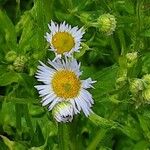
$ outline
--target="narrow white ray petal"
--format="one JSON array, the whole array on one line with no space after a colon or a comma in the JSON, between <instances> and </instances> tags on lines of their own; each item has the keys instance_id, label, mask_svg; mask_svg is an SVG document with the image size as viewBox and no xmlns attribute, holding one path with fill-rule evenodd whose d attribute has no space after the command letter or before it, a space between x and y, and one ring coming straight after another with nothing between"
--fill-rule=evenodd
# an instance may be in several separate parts
<instances>
[{"instance_id":1,"label":"narrow white ray petal","mask_svg":"<svg viewBox=\"0 0 150 150\"><path fill-rule=\"evenodd\" d=\"M74 113L76 114L80 112L79 111L76 107L77 107L75 104L75 103L74 99L71 99L70 102L72 105L74 109Z\"/></svg>"},{"instance_id":2,"label":"narrow white ray petal","mask_svg":"<svg viewBox=\"0 0 150 150\"><path fill-rule=\"evenodd\" d=\"M92 103L90 104L94 104L94 102L92 96L87 90L83 89L82 90L81 92L85 95L86 95L87 99Z\"/></svg>"},{"instance_id":3,"label":"narrow white ray petal","mask_svg":"<svg viewBox=\"0 0 150 150\"><path fill-rule=\"evenodd\" d=\"M53 109L53 108L57 103L61 101L61 99L59 98L54 99L53 101L48 108L49 110L49 111Z\"/></svg>"},{"instance_id":4,"label":"narrow white ray petal","mask_svg":"<svg viewBox=\"0 0 150 150\"><path fill-rule=\"evenodd\" d=\"M75 104L76 104L78 112L79 111L81 111L81 107L79 101L78 102L78 97L74 99Z\"/></svg>"},{"instance_id":5,"label":"narrow white ray petal","mask_svg":"<svg viewBox=\"0 0 150 150\"><path fill-rule=\"evenodd\" d=\"M83 111L86 116L88 116L89 112L89 107L88 107L86 102L80 97L78 98L78 102Z\"/></svg>"},{"instance_id":6,"label":"narrow white ray petal","mask_svg":"<svg viewBox=\"0 0 150 150\"><path fill-rule=\"evenodd\" d=\"M89 88L95 88L91 85L97 81L93 81L91 80L93 79L89 78L85 80L82 80L82 87L86 89Z\"/></svg>"},{"instance_id":7,"label":"narrow white ray petal","mask_svg":"<svg viewBox=\"0 0 150 150\"><path fill-rule=\"evenodd\" d=\"M54 94L53 94L49 95L49 96L42 104L42 106L45 106L50 103L56 99L56 95Z\"/></svg>"}]
</instances>

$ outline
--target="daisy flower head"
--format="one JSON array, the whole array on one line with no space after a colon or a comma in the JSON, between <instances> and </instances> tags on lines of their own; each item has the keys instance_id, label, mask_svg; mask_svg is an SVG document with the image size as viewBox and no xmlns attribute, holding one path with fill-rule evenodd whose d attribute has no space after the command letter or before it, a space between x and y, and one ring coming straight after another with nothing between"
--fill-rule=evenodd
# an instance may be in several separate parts
<instances>
[{"instance_id":1,"label":"daisy flower head","mask_svg":"<svg viewBox=\"0 0 150 150\"><path fill-rule=\"evenodd\" d=\"M37 80L43 83L43 84L35 86L35 87L39 92L41 98L42 96L42 105L44 106L48 105L48 107L49 111L53 109L55 105L61 102L69 102L72 104L73 110L73 114L77 114L82 111L87 116L92 112L91 108L93 103L94 103L92 96L88 91L87 89L89 88L93 88L92 84L96 82L89 78L85 80L80 80L80 76L82 73L80 70L80 63L77 62L76 59L70 58L72 59L66 58L65 59L58 59L54 61L50 61L50 59L48 62L50 66L45 65L44 63L40 62L41 63L38 67L38 70L36 76Z\"/></svg>"},{"instance_id":2,"label":"daisy flower head","mask_svg":"<svg viewBox=\"0 0 150 150\"><path fill-rule=\"evenodd\" d=\"M55 24L52 20L50 26L48 23L49 30L50 28L50 33L46 33L45 39L46 37L46 39L50 44L51 49L50 50L54 52L56 56L56 60L57 58L61 58L62 55L70 57L73 53L74 52L78 52L80 48L81 41L82 35L83 37L84 32L83 28L80 28L80 30L77 26L72 28L71 25L66 24L65 21L63 23L57 24Z\"/></svg>"}]
</instances>

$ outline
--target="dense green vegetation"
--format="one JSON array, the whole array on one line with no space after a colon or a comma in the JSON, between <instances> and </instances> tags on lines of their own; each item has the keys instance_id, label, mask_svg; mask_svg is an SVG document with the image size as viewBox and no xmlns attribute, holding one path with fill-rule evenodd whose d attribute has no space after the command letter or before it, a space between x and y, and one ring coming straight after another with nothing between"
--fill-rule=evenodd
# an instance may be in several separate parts
<instances>
[{"instance_id":1,"label":"dense green vegetation","mask_svg":"<svg viewBox=\"0 0 150 150\"><path fill-rule=\"evenodd\" d=\"M67 0L9 0L0 0L0 150L58 150L56 149L66 150L150 150L150 67L150 0ZM53 118L52 113L47 110L47 107L42 107L38 93L34 87L37 83L35 75L40 60L46 63L48 58L53 59L55 54L48 50L49 45L43 36L49 31L48 24L52 20L58 23L65 21L73 26L84 27L85 33L82 42L82 47L79 53L75 53L75 58L82 63L81 69L83 72L82 79L90 77L97 81L94 85L95 89L90 90L95 102L92 109L94 113L87 118L81 113L75 116L72 122L64 124L56 122ZM114 16L116 21L116 27L110 35L106 32L112 28L107 22L100 24L100 16L108 13Z\"/></svg>"}]
</instances>

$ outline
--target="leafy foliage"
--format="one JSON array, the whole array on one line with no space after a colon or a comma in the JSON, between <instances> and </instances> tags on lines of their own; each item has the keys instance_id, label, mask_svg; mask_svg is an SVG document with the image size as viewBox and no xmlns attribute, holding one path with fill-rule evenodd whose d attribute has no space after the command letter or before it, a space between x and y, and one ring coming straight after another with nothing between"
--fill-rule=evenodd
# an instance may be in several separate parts
<instances>
[{"instance_id":1,"label":"leafy foliage","mask_svg":"<svg viewBox=\"0 0 150 150\"><path fill-rule=\"evenodd\" d=\"M149 0L94 0L63 0L59 1L49 0L30 0L22 1L0 0L0 93L0 149L5 150L46 150L51 149L55 150L59 149L84 150L84 149L93 150L97 149L102 150L109 150L113 149L120 150L143 150L150 149L150 108L149 104L150 98L150 94L144 95L142 92L150 86L144 84L143 91L138 89L138 86L132 85L138 93L133 93L131 90L132 79L139 79L143 80L143 76L150 73L150 49L149 45L150 31L150 4ZM51 19L57 22L61 22L65 21L73 26L84 26L86 33L82 42L82 47L80 52L74 55L82 63L83 79L90 77L97 81L91 91L95 101L93 108L94 113L87 118L82 115L75 116L73 122L64 125L56 123L47 108L43 108L40 103L40 99L34 87L36 81L34 77L39 60L45 61L49 58L54 58L53 53L47 50L49 47L44 37L45 34L48 30L48 24ZM117 27L111 36L101 32L98 22L98 17L105 13L109 13L115 16L117 23ZM21 64L18 65L14 60L9 62L6 56L11 51L13 51ZM137 58L132 58L132 53L137 54ZM131 57L126 56L131 52Z\"/></svg>"}]
</instances>

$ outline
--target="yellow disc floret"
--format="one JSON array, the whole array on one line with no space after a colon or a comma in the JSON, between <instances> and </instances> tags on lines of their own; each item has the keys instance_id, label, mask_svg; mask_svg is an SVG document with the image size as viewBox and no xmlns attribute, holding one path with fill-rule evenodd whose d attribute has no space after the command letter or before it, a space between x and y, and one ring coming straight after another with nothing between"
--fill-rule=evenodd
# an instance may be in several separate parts
<instances>
[{"instance_id":1,"label":"yellow disc floret","mask_svg":"<svg viewBox=\"0 0 150 150\"><path fill-rule=\"evenodd\" d=\"M63 54L64 52L68 52L73 48L75 44L74 39L71 34L70 34L67 32L57 32L52 38L52 44L56 50L57 53L59 54Z\"/></svg>"},{"instance_id":2,"label":"yellow disc floret","mask_svg":"<svg viewBox=\"0 0 150 150\"><path fill-rule=\"evenodd\" d=\"M54 91L57 96L65 99L72 98L76 97L78 95L81 85L79 78L78 78L74 72L67 70L61 70L57 72L56 72L53 77L52 82L52 87Z\"/></svg>"}]
</instances>

